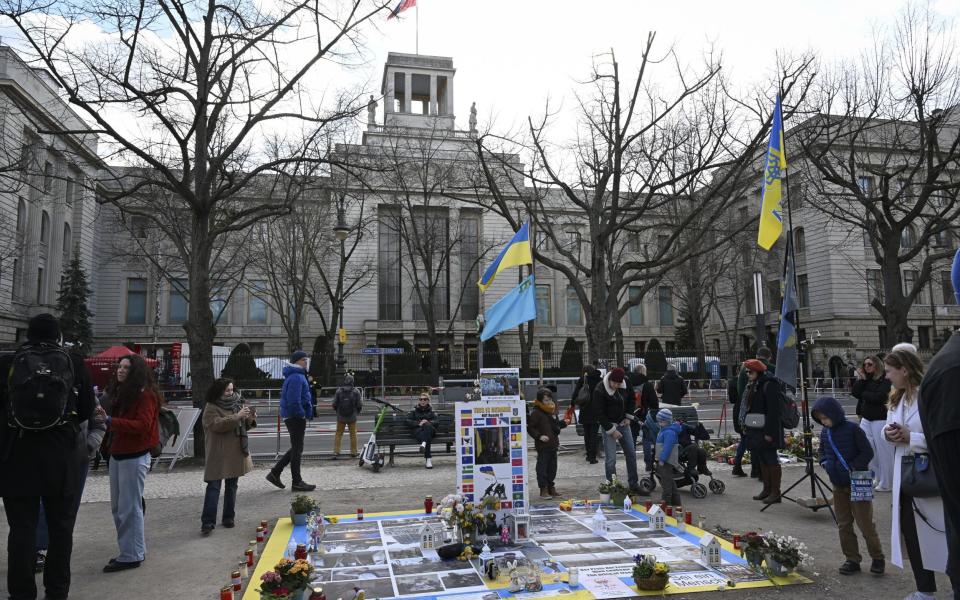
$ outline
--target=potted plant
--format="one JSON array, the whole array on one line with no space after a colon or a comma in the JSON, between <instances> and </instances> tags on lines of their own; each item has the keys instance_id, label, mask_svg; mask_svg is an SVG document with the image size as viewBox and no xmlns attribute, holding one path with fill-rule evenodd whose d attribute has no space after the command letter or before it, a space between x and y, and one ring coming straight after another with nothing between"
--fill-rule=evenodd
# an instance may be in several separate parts
<instances>
[{"instance_id":1,"label":"potted plant","mask_svg":"<svg viewBox=\"0 0 960 600\"><path fill-rule=\"evenodd\" d=\"M313 575L313 567L307 560L292 560L285 558L275 565L274 569L263 574L260 579L260 588L261 600L302 600L309 592L307 587Z\"/></svg>"},{"instance_id":2,"label":"potted plant","mask_svg":"<svg viewBox=\"0 0 960 600\"><path fill-rule=\"evenodd\" d=\"M790 536L779 536L770 532L765 537L767 545L765 555L767 568L772 576L784 577L799 567L807 564L811 561L811 557L806 551L806 546L794 537Z\"/></svg>"},{"instance_id":3,"label":"potted plant","mask_svg":"<svg viewBox=\"0 0 960 600\"><path fill-rule=\"evenodd\" d=\"M306 525L306 520L309 513L319 507L318 503L308 496L301 494L297 494L293 499L291 503L290 514L294 525Z\"/></svg>"},{"instance_id":4,"label":"potted plant","mask_svg":"<svg viewBox=\"0 0 960 600\"><path fill-rule=\"evenodd\" d=\"M633 579L638 589L648 591L665 589L669 580L669 566L665 563L657 562L655 555L643 555L637 554L634 558L635 565L632 572Z\"/></svg>"},{"instance_id":5,"label":"potted plant","mask_svg":"<svg viewBox=\"0 0 960 600\"><path fill-rule=\"evenodd\" d=\"M756 532L748 532L741 537L741 547L742 553L751 567L758 569L763 561L764 555L767 549L767 542L764 536Z\"/></svg>"},{"instance_id":6,"label":"potted plant","mask_svg":"<svg viewBox=\"0 0 960 600\"><path fill-rule=\"evenodd\" d=\"M605 480L598 487L598 491L600 495L600 503L610 503L611 499L611 495L612 483Z\"/></svg>"},{"instance_id":7,"label":"potted plant","mask_svg":"<svg viewBox=\"0 0 960 600\"><path fill-rule=\"evenodd\" d=\"M612 502L615 507L621 507L628 492L627 487L615 475L610 483L610 502Z\"/></svg>"}]
</instances>

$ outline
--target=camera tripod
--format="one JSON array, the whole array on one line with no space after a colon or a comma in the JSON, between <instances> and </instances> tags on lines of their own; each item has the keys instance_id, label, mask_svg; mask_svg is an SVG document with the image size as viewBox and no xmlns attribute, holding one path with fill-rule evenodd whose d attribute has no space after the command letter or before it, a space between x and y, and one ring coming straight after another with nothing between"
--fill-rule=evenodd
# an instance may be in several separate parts
<instances>
[{"instance_id":1,"label":"camera tripod","mask_svg":"<svg viewBox=\"0 0 960 600\"><path fill-rule=\"evenodd\" d=\"M781 497L805 508L809 508L815 512L824 507L828 508L835 522L837 520L831 504L832 490L828 482L824 481L815 471L816 460L814 456L812 439L813 435L810 414L808 396L808 383L810 375L809 352L807 348L815 343L811 338L800 342L800 353L801 377L799 378L801 398L801 412L802 418L805 473L802 477L781 493ZM791 498L788 493L809 478L811 494L809 498ZM774 505L769 503L760 510L762 512ZM803 371L807 371L805 377Z\"/></svg>"}]
</instances>

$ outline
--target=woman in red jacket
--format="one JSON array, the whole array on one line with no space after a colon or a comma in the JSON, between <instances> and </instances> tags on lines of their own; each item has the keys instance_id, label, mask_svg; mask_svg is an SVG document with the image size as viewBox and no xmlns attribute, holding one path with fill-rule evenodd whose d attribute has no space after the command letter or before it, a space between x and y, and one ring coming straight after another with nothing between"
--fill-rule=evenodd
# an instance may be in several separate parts
<instances>
[{"instance_id":1,"label":"woman in red jacket","mask_svg":"<svg viewBox=\"0 0 960 600\"><path fill-rule=\"evenodd\" d=\"M106 392L111 400L110 414L107 418L107 428L110 439L109 449L111 456L109 467L111 506L120 551L117 557L110 560L102 570L109 573L139 567L145 557L144 518L142 501L145 478L151 459L150 450L159 443L158 414L162 397L156 385L152 371L140 355L130 355L119 360L115 377L108 386Z\"/></svg>"}]
</instances>

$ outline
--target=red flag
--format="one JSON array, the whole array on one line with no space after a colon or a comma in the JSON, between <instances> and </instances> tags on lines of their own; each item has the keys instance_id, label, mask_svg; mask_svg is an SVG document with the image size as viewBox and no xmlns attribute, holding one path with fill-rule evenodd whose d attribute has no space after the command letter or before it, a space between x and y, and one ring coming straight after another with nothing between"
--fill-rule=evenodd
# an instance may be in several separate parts
<instances>
[{"instance_id":1,"label":"red flag","mask_svg":"<svg viewBox=\"0 0 960 600\"><path fill-rule=\"evenodd\" d=\"M412 7L416 6L416 0L400 0L398 4L391 12L388 16L388 20L392 18L396 18L402 12Z\"/></svg>"}]
</instances>

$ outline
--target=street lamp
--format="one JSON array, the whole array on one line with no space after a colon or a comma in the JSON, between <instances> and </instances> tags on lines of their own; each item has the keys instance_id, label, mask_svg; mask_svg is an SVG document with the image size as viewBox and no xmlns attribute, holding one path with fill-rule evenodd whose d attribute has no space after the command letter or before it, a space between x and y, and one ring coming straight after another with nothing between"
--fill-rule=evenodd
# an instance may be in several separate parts
<instances>
[{"instance_id":1,"label":"street lamp","mask_svg":"<svg viewBox=\"0 0 960 600\"><path fill-rule=\"evenodd\" d=\"M339 330L337 338L338 344L337 355L335 361L335 373L339 384L345 372L344 343L344 337L345 331L343 321L343 300L341 290L338 286L337 306ZM338 207L337 215L338 213L337 223L333 229L334 236L340 244L341 250L340 256L343 257L343 245L349 234L350 229L346 224L344 212L344 208L341 201Z\"/></svg>"}]
</instances>

